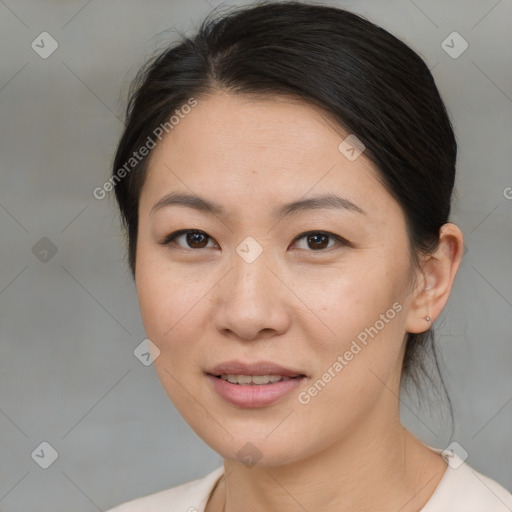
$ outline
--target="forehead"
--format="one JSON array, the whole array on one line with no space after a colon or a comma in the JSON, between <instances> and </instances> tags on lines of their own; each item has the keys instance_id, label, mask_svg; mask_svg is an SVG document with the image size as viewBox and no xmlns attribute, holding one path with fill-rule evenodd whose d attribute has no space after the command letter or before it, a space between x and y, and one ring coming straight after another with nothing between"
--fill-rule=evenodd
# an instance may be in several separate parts
<instances>
[{"instance_id":1,"label":"forehead","mask_svg":"<svg viewBox=\"0 0 512 512\"><path fill-rule=\"evenodd\" d=\"M382 195L385 201L391 198L378 179L376 169L363 153L353 162L340 152L339 145L348 135L327 112L294 98L284 97L263 98L223 93L217 93L197 99L197 105L175 125L152 152L141 201L148 195L154 202L166 192L178 190L207 197L215 196L222 202L245 202L247 206L254 204L256 198L268 198L268 204L287 202L315 193L339 192L366 210L365 204L375 203L375 195Z\"/></svg>"},{"instance_id":2,"label":"forehead","mask_svg":"<svg viewBox=\"0 0 512 512\"><path fill-rule=\"evenodd\" d=\"M233 154L238 149L240 153L250 152L252 148L275 150L281 145L287 150L286 157L292 159L294 154L300 156L314 153L314 148L321 146L325 147L334 144L337 149L336 142L347 135L343 130L326 111L291 96L272 96L237 94L220 92L198 98L196 106L180 120L166 139L169 146L186 145L194 144L197 148L219 153L229 148Z\"/></svg>"}]
</instances>

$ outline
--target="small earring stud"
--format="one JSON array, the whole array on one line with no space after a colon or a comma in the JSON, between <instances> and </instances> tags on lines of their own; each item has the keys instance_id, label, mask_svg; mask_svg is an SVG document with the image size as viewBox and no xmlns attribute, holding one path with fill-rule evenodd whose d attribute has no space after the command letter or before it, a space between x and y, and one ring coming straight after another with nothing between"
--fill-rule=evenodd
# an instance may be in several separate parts
<instances>
[{"instance_id":1,"label":"small earring stud","mask_svg":"<svg viewBox=\"0 0 512 512\"><path fill-rule=\"evenodd\" d=\"M429 316L425 316L427 317L425 318L427 322L431 322L431 318Z\"/></svg>"}]
</instances>

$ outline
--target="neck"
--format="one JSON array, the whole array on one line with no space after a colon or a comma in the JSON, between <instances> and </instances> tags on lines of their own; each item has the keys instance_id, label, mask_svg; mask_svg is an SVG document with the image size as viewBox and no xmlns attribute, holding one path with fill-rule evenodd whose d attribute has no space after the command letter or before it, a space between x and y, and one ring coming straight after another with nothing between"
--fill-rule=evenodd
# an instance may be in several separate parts
<instances>
[{"instance_id":1,"label":"neck","mask_svg":"<svg viewBox=\"0 0 512 512\"><path fill-rule=\"evenodd\" d=\"M248 468L236 460L224 459L225 476L219 484L215 494L216 507L208 507L207 510L213 510L258 512L264 510L321 510L325 512L345 512L357 510L370 510L415 512L421 509L433 493L444 473L446 465L442 458L410 434L401 424L398 418L385 424L373 417L334 445L305 459L280 466L256 466Z\"/></svg>"}]
</instances>

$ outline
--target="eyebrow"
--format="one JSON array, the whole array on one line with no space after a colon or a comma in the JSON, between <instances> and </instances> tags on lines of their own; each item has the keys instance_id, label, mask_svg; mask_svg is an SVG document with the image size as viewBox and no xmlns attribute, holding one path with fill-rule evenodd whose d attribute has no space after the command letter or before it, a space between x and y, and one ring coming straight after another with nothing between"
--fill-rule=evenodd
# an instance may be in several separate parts
<instances>
[{"instance_id":1,"label":"eyebrow","mask_svg":"<svg viewBox=\"0 0 512 512\"><path fill-rule=\"evenodd\" d=\"M366 215L364 210L349 200L334 194L329 193L305 199L301 199L281 205L273 211L273 218L280 219L301 212L322 209L339 209L351 211ZM161 198L152 208L150 213L151 215L165 207L174 206L179 206L191 208L201 212L210 213L219 216L226 216L226 211L224 206L218 203L196 195L183 193L171 193Z\"/></svg>"}]
</instances>

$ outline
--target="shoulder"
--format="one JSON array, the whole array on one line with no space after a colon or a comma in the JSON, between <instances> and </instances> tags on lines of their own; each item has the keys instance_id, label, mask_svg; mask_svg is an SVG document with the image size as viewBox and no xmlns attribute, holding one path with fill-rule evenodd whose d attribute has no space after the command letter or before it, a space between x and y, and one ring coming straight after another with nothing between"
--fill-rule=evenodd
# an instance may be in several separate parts
<instances>
[{"instance_id":1,"label":"shoulder","mask_svg":"<svg viewBox=\"0 0 512 512\"><path fill-rule=\"evenodd\" d=\"M216 483L224 473L224 468L221 466L203 477L166 490L142 497L129 501L107 511L108 512L171 512L175 511L186 512L203 512L208 498Z\"/></svg>"},{"instance_id":2,"label":"shoulder","mask_svg":"<svg viewBox=\"0 0 512 512\"><path fill-rule=\"evenodd\" d=\"M438 512L446 510L453 512L512 512L512 494L494 480L478 472L452 452L442 454L448 464L445 474L427 504L422 508L421 512Z\"/></svg>"}]
</instances>

